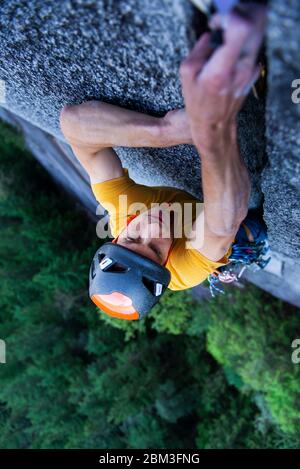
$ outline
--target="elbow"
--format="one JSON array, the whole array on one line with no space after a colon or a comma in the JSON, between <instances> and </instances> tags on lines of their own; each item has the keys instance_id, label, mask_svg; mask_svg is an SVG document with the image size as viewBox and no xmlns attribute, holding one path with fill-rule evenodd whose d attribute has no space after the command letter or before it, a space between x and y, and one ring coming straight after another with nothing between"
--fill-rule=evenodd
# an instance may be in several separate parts
<instances>
[{"instance_id":1,"label":"elbow","mask_svg":"<svg viewBox=\"0 0 300 469\"><path fill-rule=\"evenodd\" d=\"M234 223L236 224L231 223L233 224L228 224L220 226L214 226L209 230L216 236L222 238L230 238L230 237L234 238L240 226L240 223Z\"/></svg>"},{"instance_id":2,"label":"elbow","mask_svg":"<svg viewBox=\"0 0 300 469\"><path fill-rule=\"evenodd\" d=\"M230 238L230 237L234 238L239 229L241 224L246 217L248 212L248 207L246 206L242 208L235 212L225 214L225 211L223 212L225 216L218 222L220 223L215 223L211 226L208 225L209 230L216 236Z\"/></svg>"},{"instance_id":3,"label":"elbow","mask_svg":"<svg viewBox=\"0 0 300 469\"><path fill-rule=\"evenodd\" d=\"M60 127L61 131L68 142L71 142L76 128L77 114L76 106L74 105L65 105L62 109L59 117Z\"/></svg>"},{"instance_id":4,"label":"elbow","mask_svg":"<svg viewBox=\"0 0 300 469\"><path fill-rule=\"evenodd\" d=\"M232 236L235 237L243 221L246 217L248 212L248 207L246 210L242 212L239 216L235 218L234 222L233 222L231 227L229 227L228 232L228 236Z\"/></svg>"},{"instance_id":5,"label":"elbow","mask_svg":"<svg viewBox=\"0 0 300 469\"><path fill-rule=\"evenodd\" d=\"M247 169L244 167L240 174L240 180L237 186L239 189L235 196L234 201L232 205L232 209L231 216L228 216L229 222L232 226L232 231L238 231L241 224L246 217L248 212L249 201L251 193L251 183Z\"/></svg>"},{"instance_id":6,"label":"elbow","mask_svg":"<svg viewBox=\"0 0 300 469\"><path fill-rule=\"evenodd\" d=\"M245 204L239 207L231 219L228 216L228 220L225 224L224 231L224 235L229 236L235 236L240 227L241 224L246 217L248 212L248 204L245 203Z\"/></svg>"}]
</instances>

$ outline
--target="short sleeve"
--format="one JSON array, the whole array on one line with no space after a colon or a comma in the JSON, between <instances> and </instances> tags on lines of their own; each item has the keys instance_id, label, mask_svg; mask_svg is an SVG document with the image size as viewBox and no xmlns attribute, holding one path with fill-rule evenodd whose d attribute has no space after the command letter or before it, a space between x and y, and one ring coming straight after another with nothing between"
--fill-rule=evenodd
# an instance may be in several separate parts
<instances>
[{"instance_id":1,"label":"short sleeve","mask_svg":"<svg viewBox=\"0 0 300 469\"><path fill-rule=\"evenodd\" d=\"M123 176L107 180L103 182L92 184L91 187L94 195L97 201L105 208L105 203L117 203L119 195L127 193L128 189L135 185L135 183L129 176L128 169L123 167Z\"/></svg>"},{"instance_id":2,"label":"short sleeve","mask_svg":"<svg viewBox=\"0 0 300 469\"><path fill-rule=\"evenodd\" d=\"M184 240L178 239L175 243L166 266L171 271L171 281L168 287L172 290L182 290L191 288L203 282L208 276L210 274L214 272L220 267L229 263L228 257L230 257L232 250L231 245L223 258L216 262L209 259L195 249L186 249Z\"/></svg>"},{"instance_id":3,"label":"short sleeve","mask_svg":"<svg viewBox=\"0 0 300 469\"><path fill-rule=\"evenodd\" d=\"M91 184L92 190L97 201L108 211L110 218L110 224L112 235L116 238L126 225L127 218L133 214L147 210L152 202L156 200L158 194L155 189L145 185L139 184L129 177L128 168L123 168L123 176L115 178L99 183Z\"/></svg>"}]
</instances>

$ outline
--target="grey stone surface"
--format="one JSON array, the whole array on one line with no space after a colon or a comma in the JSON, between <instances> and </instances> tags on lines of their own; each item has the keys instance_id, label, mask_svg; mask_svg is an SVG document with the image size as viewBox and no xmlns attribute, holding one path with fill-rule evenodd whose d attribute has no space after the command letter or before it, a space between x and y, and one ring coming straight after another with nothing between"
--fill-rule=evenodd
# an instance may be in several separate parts
<instances>
[{"instance_id":1,"label":"grey stone surface","mask_svg":"<svg viewBox=\"0 0 300 469\"><path fill-rule=\"evenodd\" d=\"M0 78L6 81L7 101L6 108L57 137L62 138L58 123L59 110L65 103L78 103L91 98L95 98L150 113L161 115L171 109L183 106L178 70L181 61L203 30L197 11L188 0L18 0L3 0L0 5ZM187 190L201 199L202 195L200 183L200 161L194 147L183 146L164 150L125 149L119 148L118 152L124 164L130 168L132 176L139 182L151 185L171 185ZM264 146L263 105L251 97L240 119L240 138L242 151L250 171L253 185L252 197L249 206L254 207L261 203L260 172L265 163Z\"/></svg>"},{"instance_id":2,"label":"grey stone surface","mask_svg":"<svg viewBox=\"0 0 300 469\"><path fill-rule=\"evenodd\" d=\"M299 259L300 255L300 104L293 103L291 98L293 90L292 81L300 78L300 6L298 0L290 0L280 1L273 1L269 16L268 39L268 56L269 62L267 112L267 150L269 162L262 174L262 185L265 198L264 207L264 215L268 228L269 238L273 248L295 260ZM299 284L299 277L294 280Z\"/></svg>"},{"instance_id":3,"label":"grey stone surface","mask_svg":"<svg viewBox=\"0 0 300 469\"><path fill-rule=\"evenodd\" d=\"M280 267L280 273L275 268L272 272L271 269L255 271L254 272L247 268L243 275L243 279L248 281L267 291L268 292L273 295L298 307L300 307L300 298L299 283L298 279L300 274L300 264L293 261L295 260L275 252L273 254L273 267L276 262L278 270ZM295 314L299 314L298 313L295 309Z\"/></svg>"},{"instance_id":4,"label":"grey stone surface","mask_svg":"<svg viewBox=\"0 0 300 469\"><path fill-rule=\"evenodd\" d=\"M156 115L162 115L168 110L183 106L178 70L181 61L203 30L202 18L187 0L3 0L0 4L0 84L4 79L6 91L5 103L0 95L1 116L19 125L25 133L28 145L36 156L61 184L76 195L91 211L95 210L95 204L84 172L63 140L59 127L59 111L65 103L79 103L87 99L97 99ZM267 147L266 153L264 102L251 96L239 116L239 138L241 151L249 170L252 182L252 191L249 207L256 207L264 201L264 217L267 222L272 249L283 263L279 273L261 272L248 279L274 294L300 306L299 284L300 272L299 249L299 181L300 105L291 102L291 84L294 79L300 79L300 30L299 26L300 12L298 0L270 0L269 24L267 34L267 51L269 68L266 129ZM169 185L184 189L202 199L200 179L200 159L192 146L181 146L168 149L116 149L131 175L138 182L151 185Z\"/></svg>"}]
</instances>

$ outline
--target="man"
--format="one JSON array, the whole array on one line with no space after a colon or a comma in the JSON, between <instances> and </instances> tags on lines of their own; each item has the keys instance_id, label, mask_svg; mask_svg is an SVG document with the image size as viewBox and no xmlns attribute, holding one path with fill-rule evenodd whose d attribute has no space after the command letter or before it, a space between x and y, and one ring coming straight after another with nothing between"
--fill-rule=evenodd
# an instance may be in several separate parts
<instances>
[{"instance_id":1,"label":"man","mask_svg":"<svg viewBox=\"0 0 300 469\"><path fill-rule=\"evenodd\" d=\"M65 106L61 113L61 129L78 159L89 174L93 192L98 201L109 211L111 228L114 239L112 243L105 243L95 254L90 273L90 294L94 302L104 311L112 316L124 319L137 319L143 317L159 299L167 287L173 290L182 290L199 284L210 274L228 263L233 243L242 223L249 239L253 241L253 234L243 222L247 215L251 187L248 173L238 149L236 117L260 71L256 63L257 55L263 38L265 22L265 8L255 7L242 13L232 13L225 18L213 16L212 27L226 26L223 45L214 51L210 45L210 33L204 33L180 68L186 110L171 111L162 118L153 117L100 102L92 101L73 106ZM120 146L137 147L161 147L177 145L183 143L194 143L201 156L201 171L204 202L200 202L185 191L163 186L150 187L134 183L112 147ZM178 217L174 207L193 207L187 224ZM126 196L127 204L123 208L119 196ZM185 229L182 235L178 237L178 230L183 224ZM141 204L142 209L136 210L137 204Z\"/></svg>"}]
</instances>

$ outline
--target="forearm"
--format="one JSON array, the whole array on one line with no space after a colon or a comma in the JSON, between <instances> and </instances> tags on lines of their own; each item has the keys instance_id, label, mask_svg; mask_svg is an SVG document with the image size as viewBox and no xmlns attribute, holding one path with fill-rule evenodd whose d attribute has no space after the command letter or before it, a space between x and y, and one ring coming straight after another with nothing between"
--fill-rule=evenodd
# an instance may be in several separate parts
<instances>
[{"instance_id":1,"label":"forearm","mask_svg":"<svg viewBox=\"0 0 300 469\"><path fill-rule=\"evenodd\" d=\"M204 206L205 222L211 231L220 236L234 234L236 233L241 222L245 217L247 213L251 187L248 171L241 157L238 146L236 135L236 125L231 123L231 126L216 130L214 130L204 144L199 142L197 147L201 156L201 171L204 202Z\"/></svg>"},{"instance_id":2,"label":"forearm","mask_svg":"<svg viewBox=\"0 0 300 469\"><path fill-rule=\"evenodd\" d=\"M158 139L160 131L160 119L149 115L121 108L121 107L99 102L94 102L88 112L88 116L86 112L82 121L84 130L87 135L87 139L96 143L109 147L117 146L136 147L151 146L155 144Z\"/></svg>"},{"instance_id":3,"label":"forearm","mask_svg":"<svg viewBox=\"0 0 300 469\"><path fill-rule=\"evenodd\" d=\"M78 146L88 146L91 151L97 151L103 148L122 146L129 147L165 147L184 143L184 136L171 125L168 119L155 117L146 114L124 109L120 107L97 101L91 101L78 105L65 107L61 120L65 114L66 124L64 134L71 144Z\"/></svg>"}]
</instances>

